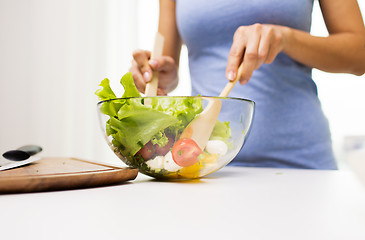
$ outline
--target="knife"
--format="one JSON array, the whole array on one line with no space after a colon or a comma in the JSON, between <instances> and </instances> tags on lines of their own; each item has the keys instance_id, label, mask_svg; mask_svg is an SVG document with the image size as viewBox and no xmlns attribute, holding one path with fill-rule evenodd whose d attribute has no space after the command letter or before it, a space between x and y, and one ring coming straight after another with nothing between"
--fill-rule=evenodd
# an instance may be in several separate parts
<instances>
[{"instance_id":1,"label":"knife","mask_svg":"<svg viewBox=\"0 0 365 240\"><path fill-rule=\"evenodd\" d=\"M39 157L32 157L36 154L42 151L42 147L35 145L25 145L15 150L11 150L6 152L2 155L2 159L0 156L0 171L5 170L11 169L17 167L25 165L40 159Z\"/></svg>"}]
</instances>

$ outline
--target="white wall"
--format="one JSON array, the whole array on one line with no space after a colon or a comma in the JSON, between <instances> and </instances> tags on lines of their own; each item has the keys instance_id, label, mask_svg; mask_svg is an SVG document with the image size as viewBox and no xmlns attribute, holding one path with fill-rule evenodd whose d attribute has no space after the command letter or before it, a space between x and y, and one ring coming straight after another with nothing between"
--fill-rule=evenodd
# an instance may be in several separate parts
<instances>
[{"instance_id":1,"label":"white wall","mask_svg":"<svg viewBox=\"0 0 365 240\"><path fill-rule=\"evenodd\" d=\"M79 157L95 161L120 162L107 147L98 124L96 113L96 105L97 99L94 93L100 81L106 77L110 78L113 87L118 93L119 81L122 75L128 71L130 64L132 51L137 48L151 49L157 28L158 0L0 0L0 101L1 106L0 133L0 153L22 145L32 143L44 146L44 156L68 156ZM317 83L324 110L329 118L337 153L341 154L342 138L347 135L365 135L365 97L363 93L365 86L364 76L358 77L342 74L329 74L314 70L314 78ZM183 50L180 71L181 84L172 95L190 95L190 88L186 49ZM314 14L313 33L317 35L327 34L317 8ZM364 12L364 1L360 0L361 7Z\"/></svg>"},{"instance_id":2,"label":"white wall","mask_svg":"<svg viewBox=\"0 0 365 240\"><path fill-rule=\"evenodd\" d=\"M97 98L94 93L103 78L108 77L117 82L128 69L131 53L138 45L139 1L102 0L0 0L0 28L1 36L0 53L1 78L0 93L2 108L0 130L0 152L30 143L42 145L44 149L44 156L72 156L101 161L116 159L103 140L97 120L96 109Z\"/></svg>"}]
</instances>

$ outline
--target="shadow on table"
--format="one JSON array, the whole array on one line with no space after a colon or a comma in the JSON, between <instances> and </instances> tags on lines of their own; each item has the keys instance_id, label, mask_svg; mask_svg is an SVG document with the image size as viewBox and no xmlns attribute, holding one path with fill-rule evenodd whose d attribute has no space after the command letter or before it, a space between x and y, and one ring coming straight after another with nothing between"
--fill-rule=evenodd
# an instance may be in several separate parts
<instances>
[{"instance_id":1,"label":"shadow on table","mask_svg":"<svg viewBox=\"0 0 365 240\"><path fill-rule=\"evenodd\" d=\"M217 179L231 177L241 173L238 172L233 170L234 169L224 168L224 170L219 170L206 176L201 178L191 179L156 179L152 178L145 181L159 182L168 183L175 183L194 184L201 184L208 183L207 180Z\"/></svg>"}]
</instances>

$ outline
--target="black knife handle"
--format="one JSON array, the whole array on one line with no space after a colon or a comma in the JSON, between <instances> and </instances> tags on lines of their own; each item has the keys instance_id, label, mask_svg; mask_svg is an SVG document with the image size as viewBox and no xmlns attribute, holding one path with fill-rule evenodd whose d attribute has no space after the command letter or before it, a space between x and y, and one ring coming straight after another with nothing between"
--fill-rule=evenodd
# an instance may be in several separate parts
<instances>
[{"instance_id":1,"label":"black knife handle","mask_svg":"<svg viewBox=\"0 0 365 240\"><path fill-rule=\"evenodd\" d=\"M31 156L36 154L42 151L42 148L40 146L34 145L27 145L23 146L17 149L18 150L25 152L26 152Z\"/></svg>"}]
</instances>

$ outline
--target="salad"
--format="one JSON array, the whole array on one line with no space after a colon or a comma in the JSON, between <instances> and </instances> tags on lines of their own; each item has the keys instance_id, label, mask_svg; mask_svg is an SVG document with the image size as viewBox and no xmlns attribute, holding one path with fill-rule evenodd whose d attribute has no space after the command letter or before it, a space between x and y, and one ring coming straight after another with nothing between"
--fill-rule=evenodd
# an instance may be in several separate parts
<instances>
[{"instance_id":1,"label":"salad","mask_svg":"<svg viewBox=\"0 0 365 240\"><path fill-rule=\"evenodd\" d=\"M202 170L209 171L210 166L213 172L217 168L219 157L225 155L230 145L231 130L229 126L229 122L223 122L217 121L206 147L201 150L191 138L179 139L180 135L191 121L199 114L203 111L203 102L202 98L187 97L159 97L151 98L151 103L145 104L144 99L138 91L134 83L133 78L131 73L127 73L122 78L120 82L124 89L124 92L121 98L117 97L111 88L107 78L100 83L101 88L95 92L101 101L100 111L109 117L105 126L107 136L110 137L112 147L115 152L129 166L137 168L143 173L156 177L194 178L200 176Z\"/></svg>"}]
</instances>

